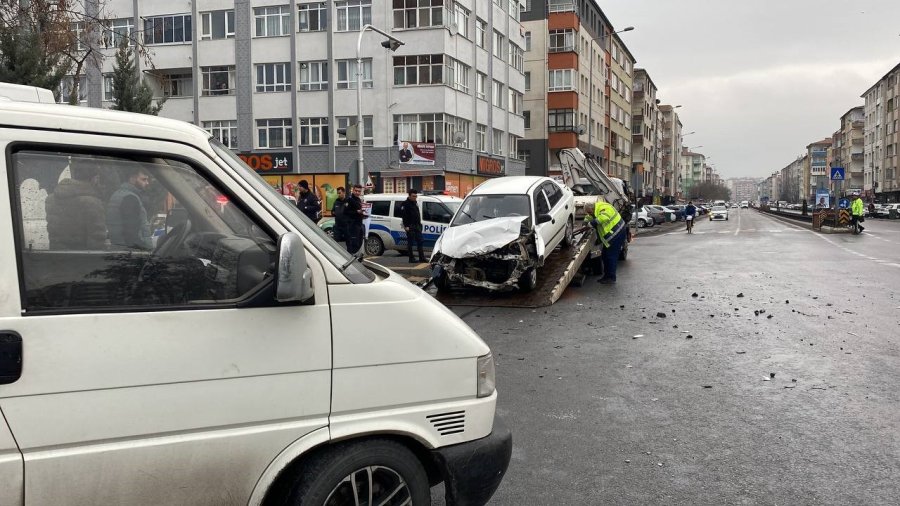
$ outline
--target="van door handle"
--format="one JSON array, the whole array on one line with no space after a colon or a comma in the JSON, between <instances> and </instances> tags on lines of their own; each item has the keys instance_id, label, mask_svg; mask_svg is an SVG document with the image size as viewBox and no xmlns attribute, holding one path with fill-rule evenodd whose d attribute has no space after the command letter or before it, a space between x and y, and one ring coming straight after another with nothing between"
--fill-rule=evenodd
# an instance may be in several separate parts
<instances>
[{"instance_id":1,"label":"van door handle","mask_svg":"<svg viewBox=\"0 0 900 506\"><path fill-rule=\"evenodd\" d=\"M13 383L20 378L22 369L22 340L20 335L11 331L0 331L0 384L6 384Z\"/></svg>"}]
</instances>

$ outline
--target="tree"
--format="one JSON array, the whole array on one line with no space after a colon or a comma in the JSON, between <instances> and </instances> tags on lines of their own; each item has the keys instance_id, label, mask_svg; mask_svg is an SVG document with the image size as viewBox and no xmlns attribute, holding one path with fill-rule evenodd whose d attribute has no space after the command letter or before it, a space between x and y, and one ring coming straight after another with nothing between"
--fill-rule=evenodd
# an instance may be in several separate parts
<instances>
[{"instance_id":1,"label":"tree","mask_svg":"<svg viewBox=\"0 0 900 506\"><path fill-rule=\"evenodd\" d=\"M52 5L49 1L33 0L29 2L5 1L0 2L0 81L41 87L56 90L64 77L72 68L72 62L65 53L67 47L77 45L73 31L69 30L70 20L66 10L66 2L62 0Z\"/></svg>"},{"instance_id":2,"label":"tree","mask_svg":"<svg viewBox=\"0 0 900 506\"><path fill-rule=\"evenodd\" d=\"M155 115L159 113L166 99L159 100L156 105L153 105L153 91L137 72L136 64L134 58L134 53L127 38L122 38L116 52L113 73L113 109Z\"/></svg>"},{"instance_id":3,"label":"tree","mask_svg":"<svg viewBox=\"0 0 900 506\"><path fill-rule=\"evenodd\" d=\"M709 182L701 182L691 187L690 194L690 198L694 199L701 198L708 200L730 200L730 191L725 186Z\"/></svg>"}]
</instances>

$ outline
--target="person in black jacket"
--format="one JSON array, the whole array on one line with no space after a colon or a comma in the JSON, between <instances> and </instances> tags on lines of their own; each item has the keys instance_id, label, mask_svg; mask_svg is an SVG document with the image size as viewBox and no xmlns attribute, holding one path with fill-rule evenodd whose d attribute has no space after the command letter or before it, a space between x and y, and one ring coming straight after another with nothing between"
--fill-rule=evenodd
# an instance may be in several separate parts
<instances>
[{"instance_id":1,"label":"person in black jacket","mask_svg":"<svg viewBox=\"0 0 900 506\"><path fill-rule=\"evenodd\" d=\"M407 235L408 241L409 263L416 263L413 254L413 242L417 243L418 247L419 262L426 262L423 249L422 223L420 211L417 202L417 190L411 188L408 192L408 198L401 204L401 214L403 226Z\"/></svg>"},{"instance_id":2,"label":"person in black jacket","mask_svg":"<svg viewBox=\"0 0 900 506\"><path fill-rule=\"evenodd\" d=\"M303 214L307 216L315 224L321 217L321 202L310 189L307 181L302 179L299 183L299 192L297 206Z\"/></svg>"},{"instance_id":3,"label":"person in black jacket","mask_svg":"<svg viewBox=\"0 0 900 506\"><path fill-rule=\"evenodd\" d=\"M332 207L332 214L334 218L333 236L334 240L339 242L346 241L347 231L347 221L344 212L347 205L347 198L344 187L338 187L336 190L338 195Z\"/></svg>"},{"instance_id":4,"label":"person in black jacket","mask_svg":"<svg viewBox=\"0 0 900 506\"><path fill-rule=\"evenodd\" d=\"M352 192L351 196L347 198L347 202L343 214L346 221L346 244L347 250L351 255L356 255L362 246L364 239L365 230L363 222L367 216L364 211L362 205L362 201L360 197L362 193L362 186L357 184L352 187Z\"/></svg>"}]
</instances>

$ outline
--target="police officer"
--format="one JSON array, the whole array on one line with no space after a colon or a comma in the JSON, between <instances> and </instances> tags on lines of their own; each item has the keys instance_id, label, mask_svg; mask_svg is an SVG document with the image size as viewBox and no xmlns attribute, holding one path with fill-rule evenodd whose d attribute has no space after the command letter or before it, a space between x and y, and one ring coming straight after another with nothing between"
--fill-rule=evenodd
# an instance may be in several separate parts
<instances>
[{"instance_id":1,"label":"police officer","mask_svg":"<svg viewBox=\"0 0 900 506\"><path fill-rule=\"evenodd\" d=\"M601 257L603 265L603 277L598 281L602 284L616 284L616 269L619 256L627 236L627 224L615 208L604 199L601 195L595 204L593 215L585 215L585 221L590 221L596 228L599 239L603 246Z\"/></svg>"},{"instance_id":2,"label":"police officer","mask_svg":"<svg viewBox=\"0 0 900 506\"><path fill-rule=\"evenodd\" d=\"M853 192L851 198L852 198L851 211L851 222L854 227L855 233L859 234L863 232L865 227L861 225L864 215L864 207L863 202L858 192Z\"/></svg>"}]
</instances>

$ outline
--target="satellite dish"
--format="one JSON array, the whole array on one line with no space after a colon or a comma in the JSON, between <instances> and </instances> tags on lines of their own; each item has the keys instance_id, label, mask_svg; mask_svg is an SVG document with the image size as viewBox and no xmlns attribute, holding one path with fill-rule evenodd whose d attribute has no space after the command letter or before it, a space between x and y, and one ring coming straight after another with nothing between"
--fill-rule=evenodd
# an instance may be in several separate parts
<instances>
[{"instance_id":1,"label":"satellite dish","mask_svg":"<svg viewBox=\"0 0 900 506\"><path fill-rule=\"evenodd\" d=\"M576 131L578 135L583 135L586 131L586 126L583 124L577 126Z\"/></svg>"},{"instance_id":2,"label":"satellite dish","mask_svg":"<svg viewBox=\"0 0 900 506\"><path fill-rule=\"evenodd\" d=\"M460 131L458 131L454 133L454 135L453 140L454 144L462 144L466 139L466 137L464 133Z\"/></svg>"}]
</instances>

